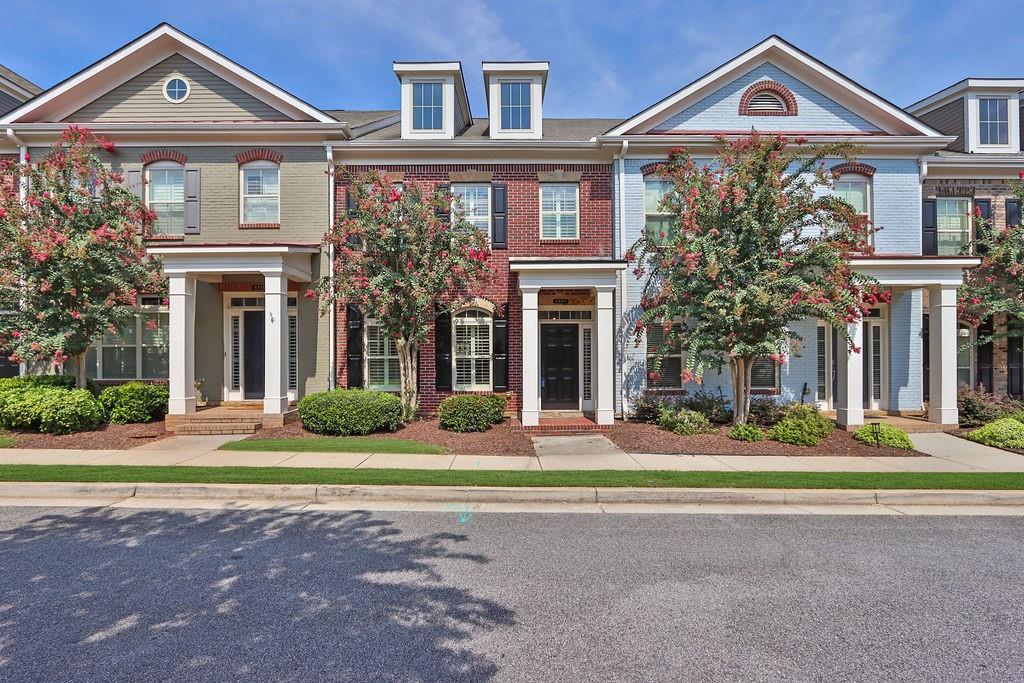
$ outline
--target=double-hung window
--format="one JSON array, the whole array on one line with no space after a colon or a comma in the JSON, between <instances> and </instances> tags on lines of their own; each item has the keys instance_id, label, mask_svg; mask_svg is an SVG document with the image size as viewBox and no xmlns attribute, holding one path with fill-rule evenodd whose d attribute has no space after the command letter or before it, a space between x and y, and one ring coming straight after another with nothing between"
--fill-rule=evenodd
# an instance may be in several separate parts
<instances>
[{"instance_id":1,"label":"double-hung window","mask_svg":"<svg viewBox=\"0 0 1024 683\"><path fill-rule=\"evenodd\" d=\"M450 187L453 198L453 213L458 212L470 223L485 235L489 236L491 211L490 200L490 185L485 183L477 183L475 184L454 184Z\"/></svg>"},{"instance_id":2,"label":"double-hung window","mask_svg":"<svg viewBox=\"0 0 1024 683\"><path fill-rule=\"evenodd\" d=\"M957 381L958 385L962 385L973 386L973 352L974 348L971 343L973 335L972 328L963 323L958 323L957 350Z\"/></svg>"},{"instance_id":3,"label":"double-hung window","mask_svg":"<svg viewBox=\"0 0 1024 683\"><path fill-rule=\"evenodd\" d=\"M540 204L541 232L541 239L577 239L579 235L579 187L576 183L569 184L543 183L540 187Z\"/></svg>"},{"instance_id":4,"label":"double-hung window","mask_svg":"<svg viewBox=\"0 0 1024 683\"><path fill-rule=\"evenodd\" d=\"M673 182L654 178L647 178L644 183L645 224L647 233L650 239L657 242L664 242L669 238L672 228L672 216L662 206L662 200L673 188Z\"/></svg>"},{"instance_id":5,"label":"double-hung window","mask_svg":"<svg viewBox=\"0 0 1024 683\"><path fill-rule=\"evenodd\" d=\"M501 101L501 126L503 130L528 130L532 128L531 91L531 82L514 81L500 83Z\"/></svg>"},{"instance_id":6,"label":"double-hung window","mask_svg":"<svg viewBox=\"0 0 1024 683\"><path fill-rule=\"evenodd\" d=\"M135 316L115 330L104 333L86 352L87 377L95 379L115 379L120 380L143 379L166 379L168 375L168 344L169 314L160 297L143 296L140 301L140 306Z\"/></svg>"},{"instance_id":7,"label":"double-hung window","mask_svg":"<svg viewBox=\"0 0 1024 683\"><path fill-rule=\"evenodd\" d=\"M937 198L936 203L938 255L958 255L970 241L971 231L971 203L969 199L947 198Z\"/></svg>"},{"instance_id":8,"label":"double-hung window","mask_svg":"<svg viewBox=\"0 0 1024 683\"><path fill-rule=\"evenodd\" d=\"M425 131L443 130L443 84L438 81L418 81L412 83L413 97L413 129Z\"/></svg>"},{"instance_id":9,"label":"double-hung window","mask_svg":"<svg viewBox=\"0 0 1024 683\"><path fill-rule=\"evenodd\" d=\"M491 377L492 357L491 349L492 329L492 317L481 310L472 309L460 312L453 317L454 361L455 391L490 391L492 387Z\"/></svg>"},{"instance_id":10,"label":"double-hung window","mask_svg":"<svg viewBox=\"0 0 1024 683\"><path fill-rule=\"evenodd\" d=\"M755 359L751 369L751 375L750 386L752 390L771 391L779 390L779 370L778 365L772 358L763 356Z\"/></svg>"},{"instance_id":11,"label":"double-hung window","mask_svg":"<svg viewBox=\"0 0 1024 683\"><path fill-rule=\"evenodd\" d=\"M400 366L396 343L394 338L384 333L383 329L376 320L368 320L366 324L366 353L367 371L366 375L368 388L375 390L396 392L400 390Z\"/></svg>"},{"instance_id":12,"label":"double-hung window","mask_svg":"<svg viewBox=\"0 0 1024 683\"><path fill-rule=\"evenodd\" d=\"M164 235L184 235L185 211L185 171L182 165L171 162L160 162L147 167L147 207L157 215L152 228L153 234Z\"/></svg>"},{"instance_id":13,"label":"double-hung window","mask_svg":"<svg viewBox=\"0 0 1024 683\"><path fill-rule=\"evenodd\" d=\"M1009 138L1008 98L978 98L979 120L979 145L1008 145Z\"/></svg>"},{"instance_id":14,"label":"double-hung window","mask_svg":"<svg viewBox=\"0 0 1024 683\"><path fill-rule=\"evenodd\" d=\"M244 165L241 169L241 186L242 190L241 205L241 223L246 224L280 224L280 170L278 165L271 162L260 161Z\"/></svg>"},{"instance_id":15,"label":"double-hung window","mask_svg":"<svg viewBox=\"0 0 1024 683\"><path fill-rule=\"evenodd\" d=\"M871 218L870 180L865 176L854 174L850 174L842 176L833 183L833 194L852 206L858 215L867 220Z\"/></svg>"},{"instance_id":16,"label":"double-hung window","mask_svg":"<svg viewBox=\"0 0 1024 683\"><path fill-rule=\"evenodd\" d=\"M648 327L646 334L646 354L647 384L650 389L677 389L682 387L682 353L677 349L673 349L671 354L661 356L660 368L657 372L656 379L651 379L651 373L655 372L656 360L666 342L666 332L659 323ZM673 325L674 332L678 333L680 325Z\"/></svg>"}]
</instances>

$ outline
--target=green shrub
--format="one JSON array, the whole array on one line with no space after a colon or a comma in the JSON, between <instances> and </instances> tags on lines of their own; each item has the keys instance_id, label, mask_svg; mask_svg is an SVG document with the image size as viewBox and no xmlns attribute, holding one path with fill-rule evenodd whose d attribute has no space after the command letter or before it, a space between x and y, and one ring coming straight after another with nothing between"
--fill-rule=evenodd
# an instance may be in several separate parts
<instances>
[{"instance_id":1,"label":"green shrub","mask_svg":"<svg viewBox=\"0 0 1024 683\"><path fill-rule=\"evenodd\" d=\"M907 433L900 429L888 424L880 423L878 441L876 442L872 425L865 425L860 427L853 432L853 437L863 443L874 446L876 443L904 450L913 450L914 446Z\"/></svg>"},{"instance_id":2,"label":"green shrub","mask_svg":"<svg viewBox=\"0 0 1024 683\"><path fill-rule=\"evenodd\" d=\"M116 424L141 423L162 418L167 412L169 393L167 387L139 382L128 382L120 385L110 386L102 390L99 396L99 400L105 410L110 422Z\"/></svg>"},{"instance_id":3,"label":"green shrub","mask_svg":"<svg viewBox=\"0 0 1024 683\"><path fill-rule=\"evenodd\" d=\"M359 389L337 389L332 391L311 394L298 401L299 418L306 429L315 433L340 436L363 435L378 431L395 431L400 423L401 413L401 401L397 396L384 392Z\"/></svg>"},{"instance_id":4,"label":"green shrub","mask_svg":"<svg viewBox=\"0 0 1024 683\"><path fill-rule=\"evenodd\" d=\"M51 388L72 389L75 385L75 378L67 375L34 375L23 377L0 378L0 393L6 392L12 390L17 390L35 388Z\"/></svg>"},{"instance_id":5,"label":"green shrub","mask_svg":"<svg viewBox=\"0 0 1024 683\"><path fill-rule=\"evenodd\" d=\"M1024 425L1024 409L1020 409L1009 413L1005 417L1016 420Z\"/></svg>"},{"instance_id":6,"label":"green shrub","mask_svg":"<svg viewBox=\"0 0 1024 683\"><path fill-rule=\"evenodd\" d=\"M56 434L66 434L95 429L103 423L105 415L104 408L88 389L67 390L46 390L45 398L38 404L39 416L39 428L42 432Z\"/></svg>"},{"instance_id":7,"label":"green shrub","mask_svg":"<svg viewBox=\"0 0 1024 683\"><path fill-rule=\"evenodd\" d=\"M820 440L832 434L835 428L835 424L828 418L821 414L817 407L813 405L803 404L791 404L784 407L785 419L792 419L807 422L819 437Z\"/></svg>"},{"instance_id":8,"label":"green shrub","mask_svg":"<svg viewBox=\"0 0 1024 683\"><path fill-rule=\"evenodd\" d=\"M757 442L763 440L765 437L764 431L759 426L751 424L739 424L732 427L728 433L728 437L735 440L750 442Z\"/></svg>"},{"instance_id":9,"label":"green shrub","mask_svg":"<svg viewBox=\"0 0 1024 683\"><path fill-rule=\"evenodd\" d=\"M654 424L658 424L662 409L678 410L683 397L676 395L653 395L649 394L642 397L634 402L632 419L641 422Z\"/></svg>"},{"instance_id":10,"label":"green shrub","mask_svg":"<svg viewBox=\"0 0 1024 683\"><path fill-rule=\"evenodd\" d=\"M440 428L450 431L459 432L480 432L488 430L491 424L501 422L504 418L504 412L507 402L503 395L485 395L463 394L448 397L440 404L438 412Z\"/></svg>"},{"instance_id":11,"label":"green shrub","mask_svg":"<svg viewBox=\"0 0 1024 683\"><path fill-rule=\"evenodd\" d=\"M1012 418L1000 418L967 434L967 439L989 446L1011 449L1024 449L1024 424Z\"/></svg>"},{"instance_id":12,"label":"green shrub","mask_svg":"<svg viewBox=\"0 0 1024 683\"><path fill-rule=\"evenodd\" d=\"M983 390L963 385L958 388L957 399L960 426L965 428L981 426L1020 411L1024 410L1024 406L1021 402L1008 397L998 397Z\"/></svg>"},{"instance_id":13,"label":"green shrub","mask_svg":"<svg viewBox=\"0 0 1024 683\"><path fill-rule=\"evenodd\" d=\"M817 446L823 438L820 432L820 426L811 420L790 417L786 417L771 429L768 436L773 440L793 445L808 446Z\"/></svg>"},{"instance_id":14,"label":"green shrub","mask_svg":"<svg viewBox=\"0 0 1024 683\"><path fill-rule=\"evenodd\" d=\"M676 409L664 408L659 416L658 425L662 428L680 435L688 436L706 433L715 431L707 417L700 413L684 408Z\"/></svg>"},{"instance_id":15,"label":"green shrub","mask_svg":"<svg viewBox=\"0 0 1024 683\"><path fill-rule=\"evenodd\" d=\"M782 404L771 398L765 397L751 399L749 407L748 418L750 422L765 427L769 427L773 426L779 422L785 417L786 405Z\"/></svg>"},{"instance_id":16,"label":"green shrub","mask_svg":"<svg viewBox=\"0 0 1024 683\"><path fill-rule=\"evenodd\" d=\"M65 389L40 387L22 387L9 387L4 391L0 391L0 428L7 429L18 429L36 431L40 430L41 406L51 400L51 396L60 397L71 393Z\"/></svg>"},{"instance_id":17,"label":"green shrub","mask_svg":"<svg viewBox=\"0 0 1024 683\"><path fill-rule=\"evenodd\" d=\"M705 391L702 391L682 397L677 406L701 413L712 423L724 424L732 420L733 413L729 406L729 402L722 394L716 395Z\"/></svg>"}]
</instances>

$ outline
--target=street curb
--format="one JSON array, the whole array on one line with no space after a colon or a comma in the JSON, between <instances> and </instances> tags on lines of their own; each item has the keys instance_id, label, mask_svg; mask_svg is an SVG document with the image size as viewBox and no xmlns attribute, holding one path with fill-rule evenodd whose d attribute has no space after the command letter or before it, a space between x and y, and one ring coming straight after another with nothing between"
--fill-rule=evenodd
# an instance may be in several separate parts
<instances>
[{"instance_id":1,"label":"street curb","mask_svg":"<svg viewBox=\"0 0 1024 683\"><path fill-rule=\"evenodd\" d=\"M360 502L505 503L623 504L772 505L790 506L811 505L956 506L1024 506L1024 490L908 490L705 488L480 487L448 486L288 485L254 484L71 483L0 482L0 499L42 499L109 500L114 499L155 500L258 501L300 503Z\"/></svg>"}]
</instances>

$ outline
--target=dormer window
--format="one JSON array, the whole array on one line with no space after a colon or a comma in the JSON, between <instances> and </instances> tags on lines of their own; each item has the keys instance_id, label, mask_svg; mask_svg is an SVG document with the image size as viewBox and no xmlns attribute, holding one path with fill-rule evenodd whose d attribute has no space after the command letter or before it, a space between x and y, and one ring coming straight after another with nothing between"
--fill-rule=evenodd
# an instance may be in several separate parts
<instances>
[{"instance_id":1,"label":"dormer window","mask_svg":"<svg viewBox=\"0 0 1024 683\"><path fill-rule=\"evenodd\" d=\"M439 81L427 81L423 82L413 82L413 130L432 131L442 130L444 126L443 83Z\"/></svg>"},{"instance_id":2,"label":"dormer window","mask_svg":"<svg viewBox=\"0 0 1024 683\"><path fill-rule=\"evenodd\" d=\"M1008 100L1004 98L978 98L979 122L979 145L1009 145L1009 131Z\"/></svg>"},{"instance_id":3,"label":"dormer window","mask_svg":"<svg viewBox=\"0 0 1024 683\"><path fill-rule=\"evenodd\" d=\"M509 82L501 82L501 126L503 130L529 130L532 126L531 101L531 83L527 81L517 81Z\"/></svg>"}]
</instances>

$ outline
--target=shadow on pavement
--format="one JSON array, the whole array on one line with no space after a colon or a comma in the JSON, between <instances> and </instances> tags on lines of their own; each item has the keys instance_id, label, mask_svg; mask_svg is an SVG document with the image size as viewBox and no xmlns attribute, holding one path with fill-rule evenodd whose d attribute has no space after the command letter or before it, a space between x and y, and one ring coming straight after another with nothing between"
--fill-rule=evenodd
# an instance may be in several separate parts
<instances>
[{"instance_id":1,"label":"shadow on pavement","mask_svg":"<svg viewBox=\"0 0 1024 683\"><path fill-rule=\"evenodd\" d=\"M497 664L468 649L469 637L515 624L512 610L447 584L432 565L453 563L467 571L489 559L456 550L466 536L448 533L420 535L404 532L397 523L362 512L292 514L270 511L94 511L42 515L17 527L0 530L0 680L198 680L251 678L257 680L485 680L497 673Z\"/></svg>"}]
</instances>

